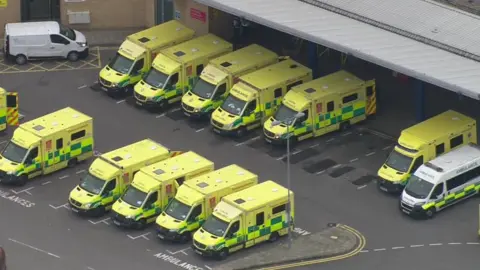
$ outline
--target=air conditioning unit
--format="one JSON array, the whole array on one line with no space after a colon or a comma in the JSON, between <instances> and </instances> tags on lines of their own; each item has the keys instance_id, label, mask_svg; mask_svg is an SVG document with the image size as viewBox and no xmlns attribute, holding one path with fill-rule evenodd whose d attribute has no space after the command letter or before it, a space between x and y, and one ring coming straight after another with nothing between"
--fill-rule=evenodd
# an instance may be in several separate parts
<instances>
[{"instance_id":1,"label":"air conditioning unit","mask_svg":"<svg viewBox=\"0 0 480 270\"><path fill-rule=\"evenodd\" d=\"M69 24L87 24L91 23L90 15L90 11L77 11L73 12L71 11L67 11L68 20Z\"/></svg>"}]
</instances>

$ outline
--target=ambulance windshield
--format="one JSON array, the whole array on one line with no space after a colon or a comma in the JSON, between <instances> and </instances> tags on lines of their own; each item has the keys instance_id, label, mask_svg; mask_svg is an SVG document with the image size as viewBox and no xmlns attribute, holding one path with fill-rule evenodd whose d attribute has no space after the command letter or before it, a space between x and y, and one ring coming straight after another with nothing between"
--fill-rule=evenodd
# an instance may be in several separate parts
<instances>
[{"instance_id":1,"label":"ambulance windshield","mask_svg":"<svg viewBox=\"0 0 480 270\"><path fill-rule=\"evenodd\" d=\"M89 173L85 176L80 184L80 187L86 191L90 193L98 195L99 194L100 194L105 184L105 181Z\"/></svg>"},{"instance_id":2,"label":"ambulance windshield","mask_svg":"<svg viewBox=\"0 0 480 270\"><path fill-rule=\"evenodd\" d=\"M182 220L182 221L186 219L191 207L185 204L174 198L169 204L165 211L168 215L178 220Z\"/></svg>"},{"instance_id":3,"label":"ambulance windshield","mask_svg":"<svg viewBox=\"0 0 480 270\"><path fill-rule=\"evenodd\" d=\"M193 93L202 98L209 99L212 97L215 90L215 85L212 84L203 80L204 79L200 79L195 85L192 90L192 94Z\"/></svg>"},{"instance_id":4,"label":"ambulance windshield","mask_svg":"<svg viewBox=\"0 0 480 270\"><path fill-rule=\"evenodd\" d=\"M163 88L168 78L168 75L162 72L161 72L154 68L151 68L146 75L144 79L145 82L150 85L156 88Z\"/></svg>"},{"instance_id":5,"label":"ambulance windshield","mask_svg":"<svg viewBox=\"0 0 480 270\"><path fill-rule=\"evenodd\" d=\"M281 122L286 125L291 125L293 122L295 118L295 116L298 112L295 111L282 104L278 109L274 116L274 119Z\"/></svg>"},{"instance_id":6,"label":"ambulance windshield","mask_svg":"<svg viewBox=\"0 0 480 270\"><path fill-rule=\"evenodd\" d=\"M404 173L408 172L409 169L412 162L413 158L404 155L394 150L395 151L392 151L387 160L385 164L390 167L400 172L404 172Z\"/></svg>"},{"instance_id":7,"label":"ambulance windshield","mask_svg":"<svg viewBox=\"0 0 480 270\"><path fill-rule=\"evenodd\" d=\"M147 193L143 192L132 186L129 186L124 194L121 198L123 201L132 206L137 207L141 207L147 196Z\"/></svg>"},{"instance_id":8,"label":"ambulance windshield","mask_svg":"<svg viewBox=\"0 0 480 270\"><path fill-rule=\"evenodd\" d=\"M426 199L430 193L433 187L433 184L423 179L418 177L419 176L412 175L407 184L405 188L405 193L412 197L419 199Z\"/></svg>"},{"instance_id":9,"label":"ambulance windshield","mask_svg":"<svg viewBox=\"0 0 480 270\"><path fill-rule=\"evenodd\" d=\"M246 105L247 102L240 99L230 94L228 96L222 105L221 108L231 114L239 116Z\"/></svg>"},{"instance_id":10,"label":"ambulance windshield","mask_svg":"<svg viewBox=\"0 0 480 270\"><path fill-rule=\"evenodd\" d=\"M16 163L21 163L26 155L28 151L28 149L26 149L10 141L1 153L4 158Z\"/></svg>"},{"instance_id":11,"label":"ambulance windshield","mask_svg":"<svg viewBox=\"0 0 480 270\"><path fill-rule=\"evenodd\" d=\"M209 233L214 235L220 237L224 236L229 225L230 224L216 217L214 216L216 215L211 215L205 222L202 227L203 229Z\"/></svg>"},{"instance_id":12,"label":"ambulance windshield","mask_svg":"<svg viewBox=\"0 0 480 270\"><path fill-rule=\"evenodd\" d=\"M128 74L129 71L132 66L134 61L127 58L117 53L113 58L109 64L109 67L118 72L124 74Z\"/></svg>"}]
</instances>

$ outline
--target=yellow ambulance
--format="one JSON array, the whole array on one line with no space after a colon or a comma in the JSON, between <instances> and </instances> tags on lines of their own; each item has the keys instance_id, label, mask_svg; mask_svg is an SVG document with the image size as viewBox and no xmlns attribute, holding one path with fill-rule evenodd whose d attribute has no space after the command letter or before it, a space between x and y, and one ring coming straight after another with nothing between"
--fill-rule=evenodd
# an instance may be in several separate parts
<instances>
[{"instance_id":1,"label":"yellow ambulance","mask_svg":"<svg viewBox=\"0 0 480 270\"><path fill-rule=\"evenodd\" d=\"M134 174L142 168L151 164L168 158L178 152L173 152L154 141L150 139L146 139L98 156L91 165L86 175L81 179L81 183L72 190L69 197L69 203L73 212L81 214L86 214L100 216L110 209L115 201L123 194L133 178Z\"/></svg>"},{"instance_id":2,"label":"yellow ambulance","mask_svg":"<svg viewBox=\"0 0 480 270\"><path fill-rule=\"evenodd\" d=\"M157 217L174 197L179 186L193 178L200 175L210 172L214 170L214 163L211 161L195 153L190 151L163 161L158 162L143 168L135 175L132 182L120 199L115 202L112 208L114 214L113 219L113 223L120 227L143 229L148 224L154 222Z\"/></svg>"},{"instance_id":3,"label":"yellow ambulance","mask_svg":"<svg viewBox=\"0 0 480 270\"><path fill-rule=\"evenodd\" d=\"M347 129L350 125L365 120L367 116L374 114L376 111L375 80L365 81L360 79L347 71L339 71L334 73L295 87L285 95L281 105L276 112L274 116L270 117L264 124L264 139L270 143L284 143L288 137L293 142L301 141L310 138L320 136L333 131Z\"/></svg>"},{"instance_id":4,"label":"yellow ambulance","mask_svg":"<svg viewBox=\"0 0 480 270\"><path fill-rule=\"evenodd\" d=\"M93 156L93 147L94 143L93 134L93 122L92 118L72 108L68 107L27 122L22 124L15 130L11 139L3 150L0 155L0 182L24 185L30 179L43 174L48 174L67 167L73 167L79 162Z\"/></svg>"},{"instance_id":5,"label":"yellow ambulance","mask_svg":"<svg viewBox=\"0 0 480 270\"><path fill-rule=\"evenodd\" d=\"M7 129L7 126L17 126L19 121L18 102L18 93L14 92L7 92L4 88L0 87L0 131L3 131Z\"/></svg>"},{"instance_id":6,"label":"yellow ambulance","mask_svg":"<svg viewBox=\"0 0 480 270\"><path fill-rule=\"evenodd\" d=\"M312 71L308 68L290 59L288 59L240 77L239 82L233 86L223 104L212 113L211 120L211 124L215 133L223 135L227 135L232 134L241 137L248 131L261 126L276 110L281 103L283 96L293 87L308 81L312 80Z\"/></svg>"},{"instance_id":7,"label":"yellow ambulance","mask_svg":"<svg viewBox=\"0 0 480 270\"><path fill-rule=\"evenodd\" d=\"M210 117L211 113L222 104L231 87L237 82L239 77L257 70L277 62L279 58L277 54L257 44L253 44L228 54L212 60L210 62L201 73L200 78L191 90L184 95L182 99L182 106L184 113L187 117L198 118Z\"/></svg>"},{"instance_id":8,"label":"yellow ambulance","mask_svg":"<svg viewBox=\"0 0 480 270\"><path fill-rule=\"evenodd\" d=\"M143 79L136 85L134 94L137 105L148 109L163 108L167 105L180 101L184 93L190 90L198 79L202 71L210 60L232 51L233 45L212 34L207 34L162 51L155 59L150 70Z\"/></svg>"},{"instance_id":9,"label":"yellow ambulance","mask_svg":"<svg viewBox=\"0 0 480 270\"><path fill-rule=\"evenodd\" d=\"M128 36L121 45L116 55L111 59L110 63L101 70L99 74L99 87L109 95L123 94L132 90L133 86L148 72L155 57L161 50L188 40L194 37L195 31L183 25L175 19Z\"/></svg>"},{"instance_id":10,"label":"yellow ambulance","mask_svg":"<svg viewBox=\"0 0 480 270\"><path fill-rule=\"evenodd\" d=\"M293 230L294 224L294 193L290 191L274 182L269 180L263 183L224 197L220 203L215 207L213 214L209 217L198 231L194 235L192 248L200 255L222 259L226 258L229 254L245 248L247 248L266 241L273 242L288 233L288 222ZM291 208L290 217L290 222L287 220L288 214L287 210L289 199Z\"/></svg>"},{"instance_id":11,"label":"yellow ambulance","mask_svg":"<svg viewBox=\"0 0 480 270\"><path fill-rule=\"evenodd\" d=\"M411 175L423 164L442 154L446 153L463 145L470 143L477 143L477 135L476 120L452 110L447 111L406 129L402 131L397 143L385 162L379 170L378 175L380 179L377 182L379 189L386 192L397 193L402 191L407 183Z\"/></svg>"},{"instance_id":12,"label":"yellow ambulance","mask_svg":"<svg viewBox=\"0 0 480 270\"><path fill-rule=\"evenodd\" d=\"M157 219L157 236L161 239L183 242L190 240L193 232L199 228L212 212L217 203L225 196L255 185L258 183L258 176L237 165L231 165L203 175L184 183L178 190L176 196L169 204L166 209Z\"/></svg>"}]
</instances>

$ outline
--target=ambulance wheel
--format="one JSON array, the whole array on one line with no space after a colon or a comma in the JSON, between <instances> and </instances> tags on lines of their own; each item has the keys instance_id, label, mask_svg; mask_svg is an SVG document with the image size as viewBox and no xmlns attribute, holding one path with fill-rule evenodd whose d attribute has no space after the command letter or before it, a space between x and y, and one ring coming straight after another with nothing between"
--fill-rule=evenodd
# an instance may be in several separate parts
<instances>
[{"instance_id":1,"label":"ambulance wheel","mask_svg":"<svg viewBox=\"0 0 480 270\"><path fill-rule=\"evenodd\" d=\"M248 130L244 127L240 127L235 133L236 137L241 137L245 136L245 135L247 131Z\"/></svg>"},{"instance_id":2,"label":"ambulance wheel","mask_svg":"<svg viewBox=\"0 0 480 270\"><path fill-rule=\"evenodd\" d=\"M18 186L25 186L28 180L28 176L26 175L21 175L19 178L18 182Z\"/></svg>"},{"instance_id":3,"label":"ambulance wheel","mask_svg":"<svg viewBox=\"0 0 480 270\"><path fill-rule=\"evenodd\" d=\"M180 235L180 241L183 243L187 243L191 238L191 233L189 232L184 232L184 233Z\"/></svg>"},{"instance_id":4,"label":"ambulance wheel","mask_svg":"<svg viewBox=\"0 0 480 270\"><path fill-rule=\"evenodd\" d=\"M67 164L68 169L69 168L72 168L76 166L78 162L77 158L73 158L69 160Z\"/></svg>"},{"instance_id":5,"label":"ambulance wheel","mask_svg":"<svg viewBox=\"0 0 480 270\"><path fill-rule=\"evenodd\" d=\"M344 122L343 121L340 125L340 131L345 131L349 129L350 127L350 122L348 121Z\"/></svg>"},{"instance_id":6,"label":"ambulance wheel","mask_svg":"<svg viewBox=\"0 0 480 270\"><path fill-rule=\"evenodd\" d=\"M278 240L279 236L277 232L274 232L270 234L270 236L268 240L270 242L274 242Z\"/></svg>"},{"instance_id":7,"label":"ambulance wheel","mask_svg":"<svg viewBox=\"0 0 480 270\"><path fill-rule=\"evenodd\" d=\"M21 54L20 54L16 56L15 60L16 64L21 65L23 65L27 63L27 59L25 55Z\"/></svg>"},{"instance_id":8,"label":"ambulance wheel","mask_svg":"<svg viewBox=\"0 0 480 270\"><path fill-rule=\"evenodd\" d=\"M94 210L93 215L95 217L99 217L103 216L106 212L106 210L104 206L100 206L98 207Z\"/></svg>"},{"instance_id":9,"label":"ambulance wheel","mask_svg":"<svg viewBox=\"0 0 480 270\"><path fill-rule=\"evenodd\" d=\"M75 62L79 60L79 56L78 52L72 51L73 52L69 52L68 56L67 54L67 59L72 62Z\"/></svg>"},{"instance_id":10,"label":"ambulance wheel","mask_svg":"<svg viewBox=\"0 0 480 270\"><path fill-rule=\"evenodd\" d=\"M146 228L147 227L147 223L145 219L140 219L138 225L137 224L137 229L141 230Z\"/></svg>"},{"instance_id":11,"label":"ambulance wheel","mask_svg":"<svg viewBox=\"0 0 480 270\"><path fill-rule=\"evenodd\" d=\"M225 248L223 249L219 252L218 257L219 260L223 260L227 258L229 254L228 250L226 249L228 248Z\"/></svg>"},{"instance_id":12,"label":"ambulance wheel","mask_svg":"<svg viewBox=\"0 0 480 270\"><path fill-rule=\"evenodd\" d=\"M426 210L425 214L428 219L430 219L434 217L436 213L436 211L434 207L429 208L428 210Z\"/></svg>"}]
</instances>

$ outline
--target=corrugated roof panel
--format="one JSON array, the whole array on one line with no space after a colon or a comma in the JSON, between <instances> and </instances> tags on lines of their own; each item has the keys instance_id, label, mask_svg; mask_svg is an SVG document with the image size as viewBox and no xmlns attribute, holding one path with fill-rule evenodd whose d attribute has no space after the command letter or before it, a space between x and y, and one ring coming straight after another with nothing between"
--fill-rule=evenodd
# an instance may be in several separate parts
<instances>
[{"instance_id":1,"label":"corrugated roof panel","mask_svg":"<svg viewBox=\"0 0 480 270\"><path fill-rule=\"evenodd\" d=\"M479 100L480 92L480 63L416 41L340 15L320 8L312 8L312 5L294 0L194 0L196 1L244 18L325 46L336 49L354 56L433 84L455 92L459 92Z\"/></svg>"},{"instance_id":2,"label":"corrugated roof panel","mask_svg":"<svg viewBox=\"0 0 480 270\"><path fill-rule=\"evenodd\" d=\"M480 56L480 21L480 17L437 2L426 0L311 0L305 2L314 2L326 4L370 19L387 25L395 27L419 36L426 37L433 40L470 53Z\"/></svg>"}]
</instances>

